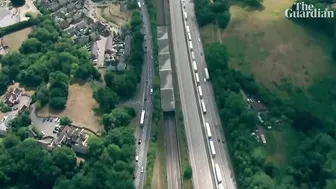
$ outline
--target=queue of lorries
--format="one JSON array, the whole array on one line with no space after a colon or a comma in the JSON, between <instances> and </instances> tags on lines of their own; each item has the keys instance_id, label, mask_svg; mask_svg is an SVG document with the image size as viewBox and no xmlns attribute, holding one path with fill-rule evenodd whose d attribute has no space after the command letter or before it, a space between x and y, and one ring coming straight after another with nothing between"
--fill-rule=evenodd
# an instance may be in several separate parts
<instances>
[{"instance_id":1,"label":"queue of lorries","mask_svg":"<svg viewBox=\"0 0 336 189\"><path fill-rule=\"evenodd\" d=\"M194 54L192 39L189 26L187 24L187 20L188 18L187 13L185 10L185 1L183 0L183 15L185 20L184 21L186 30L186 35L188 38L188 43L191 59L192 64L192 68L194 72L197 85L197 88L201 103L201 107L204 115L205 113L206 115L206 107L203 98L203 93L202 89L200 85L200 78L198 73L197 64L195 58L195 52ZM213 159L216 155L215 149L212 137L210 126L208 123L205 123L205 128L210 149ZM216 164L214 166L214 171L216 179L216 181L218 185L218 189L223 189L224 187L222 184L222 178L219 166L220 165ZM204 82L205 82L210 79L209 78L209 73L207 68L204 68L205 78L204 77Z\"/></svg>"}]
</instances>

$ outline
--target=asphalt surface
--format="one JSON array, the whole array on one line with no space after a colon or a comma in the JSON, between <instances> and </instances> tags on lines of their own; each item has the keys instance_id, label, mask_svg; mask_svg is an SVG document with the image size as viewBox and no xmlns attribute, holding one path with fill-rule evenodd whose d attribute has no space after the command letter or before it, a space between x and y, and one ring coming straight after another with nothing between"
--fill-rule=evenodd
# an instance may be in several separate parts
<instances>
[{"instance_id":1,"label":"asphalt surface","mask_svg":"<svg viewBox=\"0 0 336 189\"><path fill-rule=\"evenodd\" d=\"M214 164L218 164L221 170L221 174L223 179L222 184L226 189L236 189L234 174L232 171L232 166L226 144L223 140L225 141L223 132L217 108L214 97L212 86L210 82L204 82L205 74L204 68L206 67L202 44L200 40L200 36L194 12L194 6L193 2L187 0L185 9L186 9L188 18L187 22L189 26L194 50L195 58L197 64L200 81L200 85L202 89L203 93L203 97L207 112L204 116L205 122L209 123L213 137L216 155L213 159Z\"/></svg>"},{"instance_id":2,"label":"asphalt surface","mask_svg":"<svg viewBox=\"0 0 336 189\"><path fill-rule=\"evenodd\" d=\"M140 128L140 124L137 125L136 134L138 140L141 139L141 144L136 147L136 153L139 157L139 162L138 160L135 172L136 177L134 182L136 189L142 189L144 184L146 172L147 156L148 146L150 138L150 132L152 121L152 113L153 109L152 102L152 95L149 93L153 86L154 66L152 50L153 45L152 44L152 36L151 29L148 12L143 0L140 0L141 5L141 13L143 20L143 24L145 36L145 40L144 44L147 50L144 57L144 62L141 81L141 87L143 95L142 102L142 109L146 111L145 116L144 122L144 126ZM143 166L144 171L142 174L141 170ZM140 119L141 110L139 113L139 121ZM146 98L148 100L143 100Z\"/></svg>"},{"instance_id":3,"label":"asphalt surface","mask_svg":"<svg viewBox=\"0 0 336 189\"><path fill-rule=\"evenodd\" d=\"M200 118L201 114L198 108L200 105L197 99L196 100L195 87L192 78L192 73L189 61L188 49L186 43L186 37L184 31L184 25L182 15L180 0L172 0L170 3L170 17L172 38L174 50L176 69L179 90L180 92L181 104L184 117L184 123L189 153L189 157L193 172L193 189L210 189L214 188L214 185L210 168L209 158L202 130L202 126Z\"/></svg>"},{"instance_id":4,"label":"asphalt surface","mask_svg":"<svg viewBox=\"0 0 336 189\"><path fill-rule=\"evenodd\" d=\"M168 189L180 189L182 188L181 177L181 173L179 159L178 142L176 128L175 112L171 112L173 113L165 113L164 116L164 129L165 127L164 136L165 142L167 171Z\"/></svg>"}]
</instances>

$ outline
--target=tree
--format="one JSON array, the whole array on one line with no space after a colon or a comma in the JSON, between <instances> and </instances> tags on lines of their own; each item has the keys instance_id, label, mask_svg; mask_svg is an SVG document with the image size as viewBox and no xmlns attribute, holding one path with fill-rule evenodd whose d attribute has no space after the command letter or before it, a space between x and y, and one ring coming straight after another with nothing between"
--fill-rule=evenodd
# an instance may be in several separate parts
<instances>
[{"instance_id":1,"label":"tree","mask_svg":"<svg viewBox=\"0 0 336 189\"><path fill-rule=\"evenodd\" d=\"M192 169L190 165L188 165L185 169L183 174L184 178L188 180L192 178Z\"/></svg>"},{"instance_id":2,"label":"tree","mask_svg":"<svg viewBox=\"0 0 336 189\"><path fill-rule=\"evenodd\" d=\"M64 172L73 171L76 166L76 154L69 148L65 147L61 147L59 148L55 148L52 152L52 157L54 164L62 170L62 172Z\"/></svg>"},{"instance_id":3,"label":"tree","mask_svg":"<svg viewBox=\"0 0 336 189\"><path fill-rule=\"evenodd\" d=\"M60 125L70 125L72 122L70 118L66 116L62 117L60 119Z\"/></svg>"},{"instance_id":4,"label":"tree","mask_svg":"<svg viewBox=\"0 0 336 189\"><path fill-rule=\"evenodd\" d=\"M40 41L35 38L30 38L26 40L22 43L22 44L20 48L20 52L24 54L32 53L36 53L41 51L43 49L43 45Z\"/></svg>"},{"instance_id":5,"label":"tree","mask_svg":"<svg viewBox=\"0 0 336 189\"><path fill-rule=\"evenodd\" d=\"M12 5L15 7L19 7L24 5L25 4L25 0L11 0Z\"/></svg>"}]
</instances>

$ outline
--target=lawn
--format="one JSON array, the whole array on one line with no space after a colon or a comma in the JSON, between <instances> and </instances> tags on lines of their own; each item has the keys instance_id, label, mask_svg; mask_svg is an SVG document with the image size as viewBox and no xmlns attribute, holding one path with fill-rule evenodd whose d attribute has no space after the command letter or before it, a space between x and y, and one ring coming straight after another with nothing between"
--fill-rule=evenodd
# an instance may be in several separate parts
<instances>
[{"instance_id":1,"label":"lawn","mask_svg":"<svg viewBox=\"0 0 336 189\"><path fill-rule=\"evenodd\" d=\"M7 43L9 48L9 52L13 52L18 50L23 42L27 39L29 34L32 30L32 28L30 27L7 35L3 37L5 42Z\"/></svg>"},{"instance_id":2,"label":"lawn","mask_svg":"<svg viewBox=\"0 0 336 189\"><path fill-rule=\"evenodd\" d=\"M237 6L232 6L230 10L231 14L231 20L227 28L221 32L221 39L227 47L231 57L230 62L230 66L246 73L253 73L256 79L275 92L280 92L279 88L285 81L290 83L294 86L305 88L309 86L313 81L321 75L329 73L335 73L335 67L330 64L331 60L330 54L331 50L331 45L326 37L316 32L312 35L313 32L308 29L289 20L284 17L284 10L292 4L293 0L273 1L275 0L264 0L263 4L265 9L261 11L249 11ZM211 25L203 28L202 37L207 44L214 41L219 41L218 36Z\"/></svg>"},{"instance_id":3,"label":"lawn","mask_svg":"<svg viewBox=\"0 0 336 189\"><path fill-rule=\"evenodd\" d=\"M128 11L127 10L122 12L120 10L120 4L112 4L110 5L99 8L99 6L96 10L97 16L98 18L102 18L112 23L117 27L120 27L128 23L131 13Z\"/></svg>"},{"instance_id":4,"label":"lawn","mask_svg":"<svg viewBox=\"0 0 336 189\"><path fill-rule=\"evenodd\" d=\"M84 85L77 84L73 84L69 86L69 94L68 99L65 110L58 112L51 111L48 106L44 107L41 111L37 112L39 116L56 116L54 117L68 116L72 120L74 125L81 127L87 128L99 134L103 128L99 123L100 119L95 114L93 109L98 107L98 104L92 96L93 95L93 91L89 83L82 84Z\"/></svg>"}]
</instances>

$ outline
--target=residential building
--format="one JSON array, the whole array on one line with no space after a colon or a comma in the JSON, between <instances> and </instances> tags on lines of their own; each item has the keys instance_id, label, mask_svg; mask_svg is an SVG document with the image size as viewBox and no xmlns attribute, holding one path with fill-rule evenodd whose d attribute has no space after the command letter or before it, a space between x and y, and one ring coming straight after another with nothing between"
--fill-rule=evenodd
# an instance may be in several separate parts
<instances>
[{"instance_id":1,"label":"residential building","mask_svg":"<svg viewBox=\"0 0 336 189\"><path fill-rule=\"evenodd\" d=\"M91 58L94 59L92 60L97 59L98 55L97 49L98 51L97 47L97 43L95 42L93 42L91 49Z\"/></svg>"},{"instance_id":2,"label":"residential building","mask_svg":"<svg viewBox=\"0 0 336 189\"><path fill-rule=\"evenodd\" d=\"M131 48L131 41L132 37L130 35L126 35L125 38L124 54L125 59L127 59L130 54Z\"/></svg>"},{"instance_id":3,"label":"residential building","mask_svg":"<svg viewBox=\"0 0 336 189\"><path fill-rule=\"evenodd\" d=\"M113 45L113 36L111 35L109 35L106 42L105 54L112 54L113 52L113 48L114 50Z\"/></svg>"},{"instance_id":4,"label":"residential building","mask_svg":"<svg viewBox=\"0 0 336 189\"><path fill-rule=\"evenodd\" d=\"M94 32L90 34L89 37L91 41L96 41L98 38L99 34L95 32Z\"/></svg>"},{"instance_id":5,"label":"residential building","mask_svg":"<svg viewBox=\"0 0 336 189\"><path fill-rule=\"evenodd\" d=\"M59 135L57 139L54 141L54 145L59 146L65 145L72 148L75 152L79 153L86 154L88 149L87 144L88 139L89 135L88 135L83 132L84 130L85 129L75 128L77 127L66 126Z\"/></svg>"},{"instance_id":6,"label":"residential building","mask_svg":"<svg viewBox=\"0 0 336 189\"><path fill-rule=\"evenodd\" d=\"M63 7L63 6L67 4L67 0L59 0L59 5Z\"/></svg>"},{"instance_id":7,"label":"residential building","mask_svg":"<svg viewBox=\"0 0 336 189\"><path fill-rule=\"evenodd\" d=\"M53 4L50 4L48 9L52 12L53 12L57 11L60 7L59 4L55 3L51 3Z\"/></svg>"},{"instance_id":8,"label":"residential building","mask_svg":"<svg viewBox=\"0 0 336 189\"><path fill-rule=\"evenodd\" d=\"M13 90L12 88L5 94L4 99L5 97L4 101L7 105L12 106L19 103L20 101L21 96L22 94L22 90L21 90L17 88L16 88Z\"/></svg>"},{"instance_id":9,"label":"residential building","mask_svg":"<svg viewBox=\"0 0 336 189\"><path fill-rule=\"evenodd\" d=\"M82 21L75 26L77 30L85 29L87 26L87 24L83 21Z\"/></svg>"},{"instance_id":10,"label":"residential building","mask_svg":"<svg viewBox=\"0 0 336 189\"><path fill-rule=\"evenodd\" d=\"M75 43L76 43L81 46L82 46L86 45L89 41L89 37L87 36L81 36L77 37L75 40L74 38Z\"/></svg>"}]
</instances>

